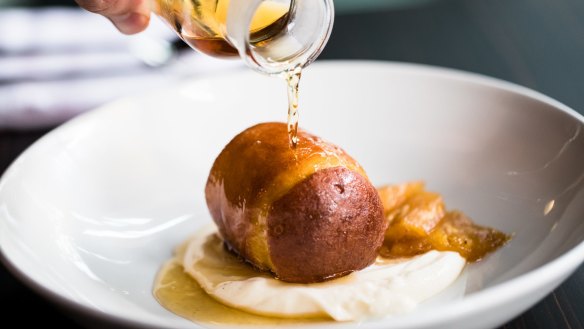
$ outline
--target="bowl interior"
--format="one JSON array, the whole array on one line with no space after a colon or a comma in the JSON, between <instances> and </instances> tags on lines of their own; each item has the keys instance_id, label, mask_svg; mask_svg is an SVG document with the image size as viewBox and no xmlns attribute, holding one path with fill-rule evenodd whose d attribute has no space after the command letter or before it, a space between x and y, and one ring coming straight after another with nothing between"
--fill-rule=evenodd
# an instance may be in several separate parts
<instances>
[{"instance_id":1,"label":"bowl interior","mask_svg":"<svg viewBox=\"0 0 584 329\"><path fill-rule=\"evenodd\" d=\"M7 172L0 183L0 245L7 260L22 273L46 289L93 310L157 327L193 327L191 323L175 316L160 307L151 294L152 283L161 264L171 256L173 248L198 227L210 221L202 194L210 166L221 149L236 133L257 122L286 120L285 82L244 72L231 75L190 81L161 92L121 100L73 120L49 134L21 156ZM464 298L520 276L558 258L582 242L584 235L584 139L582 118L554 101L528 90L490 79L446 70L399 64L333 62L315 65L306 71L301 86L301 127L342 146L364 166L375 185L413 180L426 180L429 189L443 194L448 207L462 210L478 222L514 234L513 240L503 249L482 262L469 266L463 287ZM436 307L448 308L448 302Z\"/></svg>"}]
</instances>

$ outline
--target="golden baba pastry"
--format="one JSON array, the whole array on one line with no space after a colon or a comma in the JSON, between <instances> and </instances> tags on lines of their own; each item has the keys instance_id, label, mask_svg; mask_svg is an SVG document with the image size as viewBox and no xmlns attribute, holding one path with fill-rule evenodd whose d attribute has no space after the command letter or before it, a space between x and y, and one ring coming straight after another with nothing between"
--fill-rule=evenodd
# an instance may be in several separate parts
<instances>
[{"instance_id":1,"label":"golden baba pastry","mask_svg":"<svg viewBox=\"0 0 584 329\"><path fill-rule=\"evenodd\" d=\"M230 249L259 269L271 271L281 281L301 283L317 282L341 276L364 268L374 262L384 239L387 222L383 214L383 207L377 191L369 181L362 167L342 149L302 130L298 132L298 145L293 149L289 147L287 127L284 123L262 123L247 129L230 141L214 162L205 189L207 205L221 236Z\"/></svg>"}]
</instances>

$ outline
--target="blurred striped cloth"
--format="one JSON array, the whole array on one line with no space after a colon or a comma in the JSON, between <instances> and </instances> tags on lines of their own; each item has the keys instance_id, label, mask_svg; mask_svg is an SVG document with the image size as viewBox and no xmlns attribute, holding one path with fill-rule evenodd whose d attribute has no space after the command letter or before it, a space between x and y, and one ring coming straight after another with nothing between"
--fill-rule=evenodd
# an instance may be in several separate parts
<instances>
[{"instance_id":1,"label":"blurred striped cloth","mask_svg":"<svg viewBox=\"0 0 584 329\"><path fill-rule=\"evenodd\" d=\"M0 10L0 129L29 129L56 125L78 114L120 97L172 86L183 79L241 67L241 62L218 60L200 55L189 49L179 53L173 45L176 35L160 21L153 16L149 29L133 37L120 34L106 18L75 8L51 8L34 10L18 9Z\"/></svg>"}]
</instances>

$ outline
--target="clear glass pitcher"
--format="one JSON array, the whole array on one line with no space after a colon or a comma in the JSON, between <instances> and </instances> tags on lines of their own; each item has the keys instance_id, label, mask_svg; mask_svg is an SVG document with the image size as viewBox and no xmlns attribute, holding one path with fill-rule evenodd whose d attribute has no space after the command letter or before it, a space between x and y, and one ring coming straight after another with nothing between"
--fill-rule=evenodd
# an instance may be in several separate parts
<instances>
[{"instance_id":1,"label":"clear glass pitcher","mask_svg":"<svg viewBox=\"0 0 584 329\"><path fill-rule=\"evenodd\" d=\"M333 0L152 0L154 12L168 23L186 43L195 49L215 57L223 57L240 56L251 69L267 74L276 75L306 66L316 59L323 49L331 33L334 17Z\"/></svg>"}]
</instances>

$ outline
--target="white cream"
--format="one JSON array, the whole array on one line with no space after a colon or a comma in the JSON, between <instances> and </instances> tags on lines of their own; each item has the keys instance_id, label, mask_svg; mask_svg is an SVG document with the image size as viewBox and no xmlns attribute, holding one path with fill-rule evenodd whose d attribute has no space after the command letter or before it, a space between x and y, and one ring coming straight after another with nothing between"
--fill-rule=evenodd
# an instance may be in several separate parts
<instances>
[{"instance_id":1,"label":"white cream","mask_svg":"<svg viewBox=\"0 0 584 329\"><path fill-rule=\"evenodd\" d=\"M431 251L425 254L408 259L390 261L379 258L376 263L362 270L341 278L322 283L308 284L292 284L277 280L267 274L258 272L226 251L214 227L208 227L198 232L188 244L184 254L183 265L186 272L196 279L207 293L224 304L256 314L284 317L317 317L328 316L338 321L358 320L367 317L377 317L407 312L423 301L441 292L457 279L465 264L465 260L458 253Z\"/></svg>"}]
</instances>

